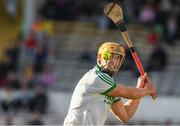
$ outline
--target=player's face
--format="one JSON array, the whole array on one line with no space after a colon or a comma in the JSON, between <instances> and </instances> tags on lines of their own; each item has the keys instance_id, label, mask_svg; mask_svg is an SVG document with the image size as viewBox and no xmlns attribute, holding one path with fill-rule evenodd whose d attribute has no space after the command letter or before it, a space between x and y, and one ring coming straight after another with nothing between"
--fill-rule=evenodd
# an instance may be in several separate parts
<instances>
[{"instance_id":1,"label":"player's face","mask_svg":"<svg viewBox=\"0 0 180 126\"><path fill-rule=\"evenodd\" d=\"M106 62L106 66L105 64L104 69L107 69L113 73L117 73L117 72L119 69L124 60L124 57L122 55L113 53L111 56L110 60L107 60Z\"/></svg>"}]
</instances>

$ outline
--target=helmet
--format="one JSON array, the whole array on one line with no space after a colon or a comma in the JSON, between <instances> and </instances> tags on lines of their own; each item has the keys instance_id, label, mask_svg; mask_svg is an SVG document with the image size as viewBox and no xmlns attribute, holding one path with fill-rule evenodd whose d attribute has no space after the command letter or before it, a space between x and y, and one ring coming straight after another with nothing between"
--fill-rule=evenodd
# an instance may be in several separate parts
<instances>
[{"instance_id":1,"label":"helmet","mask_svg":"<svg viewBox=\"0 0 180 126\"><path fill-rule=\"evenodd\" d=\"M124 60L125 55L125 51L124 47L120 44L113 42L106 42L104 43L100 46L100 47L98 51L97 62L99 66L101 69L101 70L111 73L116 73L119 69Z\"/></svg>"}]
</instances>

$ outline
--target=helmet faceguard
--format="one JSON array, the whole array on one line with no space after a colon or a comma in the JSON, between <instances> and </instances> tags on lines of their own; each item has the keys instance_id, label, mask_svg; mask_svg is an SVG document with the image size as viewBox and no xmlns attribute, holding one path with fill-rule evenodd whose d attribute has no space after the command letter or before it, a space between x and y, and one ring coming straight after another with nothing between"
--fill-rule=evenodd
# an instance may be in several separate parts
<instances>
[{"instance_id":1,"label":"helmet faceguard","mask_svg":"<svg viewBox=\"0 0 180 126\"><path fill-rule=\"evenodd\" d=\"M101 69L103 71L107 72L111 74L117 73L117 72L122 64L124 60L125 55L125 51L123 46L117 43L113 42L107 42L103 44L102 44L99 49L98 52L97 62Z\"/></svg>"}]
</instances>

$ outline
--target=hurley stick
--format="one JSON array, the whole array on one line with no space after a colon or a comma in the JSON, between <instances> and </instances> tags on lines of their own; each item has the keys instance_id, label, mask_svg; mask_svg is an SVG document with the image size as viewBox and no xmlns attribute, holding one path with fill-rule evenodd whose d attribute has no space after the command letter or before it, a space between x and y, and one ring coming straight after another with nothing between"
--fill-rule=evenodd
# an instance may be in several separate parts
<instances>
[{"instance_id":1,"label":"hurley stick","mask_svg":"<svg viewBox=\"0 0 180 126\"><path fill-rule=\"evenodd\" d=\"M124 39L130 50L137 67L141 75L144 75L145 73L144 69L137 53L135 49L131 39L127 30L126 27L123 16L123 12L121 6L119 4L112 2L110 2L106 4L104 9L104 13L114 22L121 32ZM151 96L154 98L155 100L155 96Z\"/></svg>"}]
</instances>

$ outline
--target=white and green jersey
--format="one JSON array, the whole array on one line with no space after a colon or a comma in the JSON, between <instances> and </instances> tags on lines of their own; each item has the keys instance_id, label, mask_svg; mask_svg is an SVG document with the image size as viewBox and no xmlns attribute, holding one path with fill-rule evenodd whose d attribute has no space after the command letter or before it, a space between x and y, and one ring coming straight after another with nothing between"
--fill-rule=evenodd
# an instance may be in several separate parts
<instances>
[{"instance_id":1,"label":"white and green jersey","mask_svg":"<svg viewBox=\"0 0 180 126\"><path fill-rule=\"evenodd\" d=\"M78 83L73 93L68 113L64 121L64 125L68 125L66 126L73 125L103 125L105 122L107 117L107 113L110 109L110 106L112 103L120 101L120 98L112 97L105 95L107 94L113 90L116 86L116 84L112 78L108 74L104 73L101 72L97 64L96 66L85 74Z\"/></svg>"}]
</instances>

